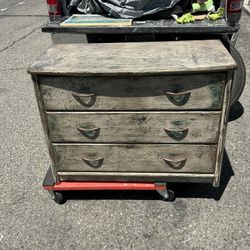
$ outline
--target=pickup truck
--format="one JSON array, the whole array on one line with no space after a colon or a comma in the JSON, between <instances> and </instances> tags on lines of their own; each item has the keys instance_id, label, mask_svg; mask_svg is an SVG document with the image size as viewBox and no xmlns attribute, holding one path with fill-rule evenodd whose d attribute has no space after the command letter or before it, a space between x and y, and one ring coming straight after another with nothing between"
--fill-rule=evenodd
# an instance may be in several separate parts
<instances>
[{"instance_id":1,"label":"pickup truck","mask_svg":"<svg viewBox=\"0 0 250 250\"><path fill-rule=\"evenodd\" d=\"M205 20L187 24L179 24L173 19L170 20L164 19L157 20L145 17L141 20L134 19L132 26L114 27L97 26L69 27L60 26L61 23L72 15L77 13L77 8L70 8L70 0L46 0L50 20L42 27L42 31L50 33L52 38L53 43L95 43L118 42L134 42L153 41L184 40L220 39L231 54L237 63L238 67L234 74L231 101L231 106L237 102L243 91L246 80L246 70L244 62L239 52L235 47L240 28L240 20L243 7L243 0L222 0L225 7L225 17L216 21ZM215 7L218 8L221 4L220 0L214 0Z\"/></svg>"}]
</instances>

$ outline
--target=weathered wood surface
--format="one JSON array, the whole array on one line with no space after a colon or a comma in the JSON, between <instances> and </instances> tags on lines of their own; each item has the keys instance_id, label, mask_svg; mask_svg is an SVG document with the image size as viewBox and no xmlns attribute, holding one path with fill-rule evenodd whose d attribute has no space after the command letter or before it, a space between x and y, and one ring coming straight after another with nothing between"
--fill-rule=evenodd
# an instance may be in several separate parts
<instances>
[{"instance_id":1,"label":"weathered wood surface","mask_svg":"<svg viewBox=\"0 0 250 250\"><path fill-rule=\"evenodd\" d=\"M137 172L159 172L202 173L213 173L214 171L216 153L217 145L189 145L183 144L181 145L171 144L105 144L53 144L58 171L69 171L84 172L91 171L93 172L98 171Z\"/></svg>"},{"instance_id":2,"label":"weathered wood surface","mask_svg":"<svg viewBox=\"0 0 250 250\"><path fill-rule=\"evenodd\" d=\"M228 75L223 102L222 115L221 119L220 120L220 129L219 136L217 153L216 158L215 172L215 176L213 184L214 187L219 187L222 167L224 150L225 146L226 137L227 125L230 109L230 102L232 87L232 76L233 72L230 72Z\"/></svg>"},{"instance_id":3,"label":"weathered wood surface","mask_svg":"<svg viewBox=\"0 0 250 250\"><path fill-rule=\"evenodd\" d=\"M192 41L176 41L137 43L120 43L66 44L54 45L48 49L48 51L29 67L28 72L32 74L37 74L54 75L58 74L71 75L125 75L142 74L147 75L158 74L176 74L181 73L223 71L236 68L236 64L220 40L194 40Z\"/></svg>"},{"instance_id":4,"label":"weathered wood surface","mask_svg":"<svg viewBox=\"0 0 250 250\"><path fill-rule=\"evenodd\" d=\"M51 162L51 167L52 173L55 183L58 183L59 179L58 180L57 168L56 170L54 159L55 159L54 155L54 151L52 147L52 144L50 138L48 134L49 132L47 118L46 114L42 100L41 94L39 90L39 86L37 82L38 81L37 77L33 76L32 75L33 85L38 107L44 133L47 146Z\"/></svg>"},{"instance_id":5,"label":"weathered wood surface","mask_svg":"<svg viewBox=\"0 0 250 250\"><path fill-rule=\"evenodd\" d=\"M214 174L206 174L182 173L149 173L121 172L58 172L59 177L61 181L116 181L120 181L127 182L125 181L134 182L174 182L207 183L212 183L214 178Z\"/></svg>"},{"instance_id":6,"label":"weathered wood surface","mask_svg":"<svg viewBox=\"0 0 250 250\"><path fill-rule=\"evenodd\" d=\"M42 77L38 79L41 81L40 88L46 110L189 110L196 110L220 110L221 106L224 89L226 74L211 74L207 75L201 74L195 75L184 75L135 77L51 77Z\"/></svg>"},{"instance_id":7,"label":"weathered wood surface","mask_svg":"<svg viewBox=\"0 0 250 250\"><path fill-rule=\"evenodd\" d=\"M217 143L218 141L220 118L221 112L184 112L178 111L176 112L47 112L47 117L49 128L50 139L54 142L116 142L120 143L123 142L136 143L138 142L149 143Z\"/></svg>"}]
</instances>

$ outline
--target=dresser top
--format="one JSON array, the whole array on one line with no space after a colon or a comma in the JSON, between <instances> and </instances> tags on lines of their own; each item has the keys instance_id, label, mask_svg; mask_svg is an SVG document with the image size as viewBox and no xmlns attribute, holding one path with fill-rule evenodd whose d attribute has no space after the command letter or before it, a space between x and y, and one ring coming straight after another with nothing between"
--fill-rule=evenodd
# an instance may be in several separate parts
<instances>
[{"instance_id":1,"label":"dresser top","mask_svg":"<svg viewBox=\"0 0 250 250\"><path fill-rule=\"evenodd\" d=\"M81 76L100 75L153 75L176 74L223 71L235 69L237 65L220 40L193 40L189 41L143 42L129 43L114 43L80 44L60 44L51 46L42 56L29 67L28 72L35 75L77 75Z\"/></svg>"}]
</instances>

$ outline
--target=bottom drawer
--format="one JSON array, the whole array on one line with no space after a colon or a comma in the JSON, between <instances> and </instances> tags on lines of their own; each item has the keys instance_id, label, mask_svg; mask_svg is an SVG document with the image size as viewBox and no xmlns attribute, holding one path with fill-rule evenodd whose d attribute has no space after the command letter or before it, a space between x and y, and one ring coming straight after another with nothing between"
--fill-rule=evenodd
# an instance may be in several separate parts
<instances>
[{"instance_id":1,"label":"bottom drawer","mask_svg":"<svg viewBox=\"0 0 250 250\"><path fill-rule=\"evenodd\" d=\"M72 171L79 172L135 172L168 173L174 172L177 173L214 173L217 145L165 144L53 144L55 156L55 160L57 171L62 172L68 172Z\"/></svg>"}]
</instances>

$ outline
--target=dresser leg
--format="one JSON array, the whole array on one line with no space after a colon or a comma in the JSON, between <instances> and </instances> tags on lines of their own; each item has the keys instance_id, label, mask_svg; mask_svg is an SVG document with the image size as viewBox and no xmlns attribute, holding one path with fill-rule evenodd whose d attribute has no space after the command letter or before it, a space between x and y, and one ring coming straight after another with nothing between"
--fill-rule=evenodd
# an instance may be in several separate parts
<instances>
[{"instance_id":1,"label":"dresser leg","mask_svg":"<svg viewBox=\"0 0 250 250\"><path fill-rule=\"evenodd\" d=\"M52 197L52 198L56 203L61 204L65 203L66 201L65 197L63 192L58 191L54 190L55 182L52 173L51 168L49 168L47 172L42 185L43 187L43 189L47 190Z\"/></svg>"}]
</instances>

